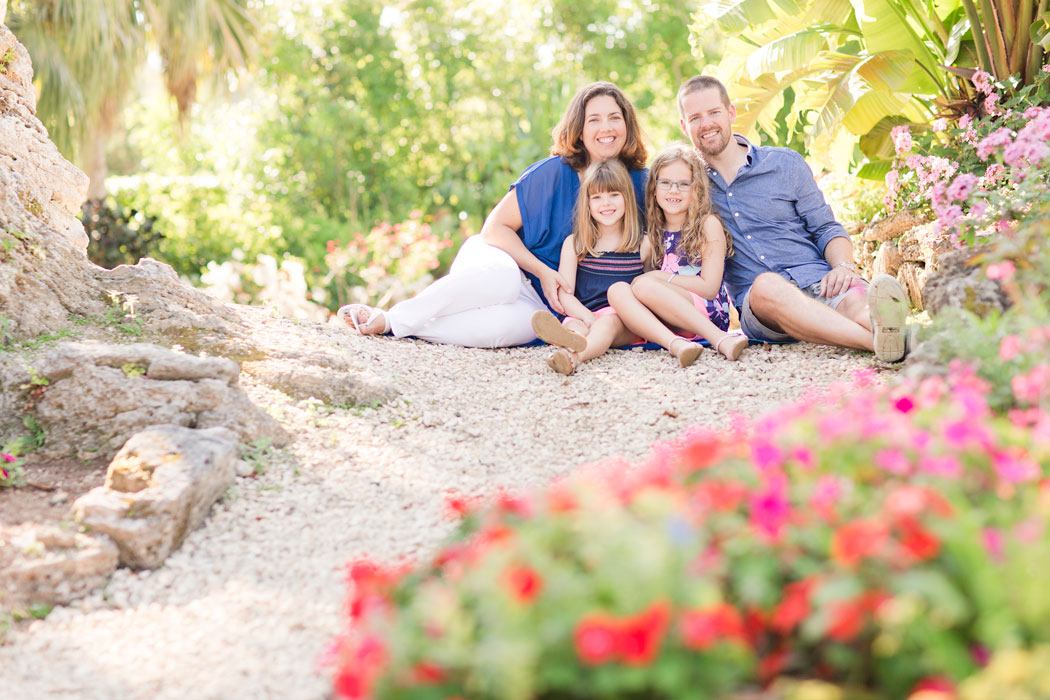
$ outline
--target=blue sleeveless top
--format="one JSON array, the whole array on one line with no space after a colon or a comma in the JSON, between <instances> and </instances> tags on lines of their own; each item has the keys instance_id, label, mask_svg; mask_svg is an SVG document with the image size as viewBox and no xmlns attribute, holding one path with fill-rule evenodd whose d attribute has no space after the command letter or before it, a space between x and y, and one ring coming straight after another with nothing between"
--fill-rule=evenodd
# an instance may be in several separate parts
<instances>
[{"instance_id":1,"label":"blue sleeveless top","mask_svg":"<svg viewBox=\"0 0 1050 700\"><path fill-rule=\"evenodd\" d=\"M638 251L629 253L605 252L598 256L587 255L577 262L575 296L585 307L592 311L608 306L607 289L615 283L621 281L629 283L645 270Z\"/></svg>"},{"instance_id":2,"label":"blue sleeveless top","mask_svg":"<svg viewBox=\"0 0 1050 700\"><path fill-rule=\"evenodd\" d=\"M551 269L558 270L562 243L572 233L573 213L580 187L580 179L575 170L560 156L551 156L529 166L510 187L515 191L523 226L518 232L526 248ZM648 169L629 171L643 227L645 206L644 195ZM530 274L526 273L538 294L546 302L542 289L537 278Z\"/></svg>"},{"instance_id":3,"label":"blue sleeveless top","mask_svg":"<svg viewBox=\"0 0 1050 700\"><path fill-rule=\"evenodd\" d=\"M701 265L690 265L687 256L679 254L681 231L672 232L664 231L664 248L665 254L661 267L661 271L683 275L699 275L701 271ZM706 300L707 313L709 318L714 325L724 331L728 330L730 323L730 299L724 280L717 296L714 300Z\"/></svg>"}]
</instances>

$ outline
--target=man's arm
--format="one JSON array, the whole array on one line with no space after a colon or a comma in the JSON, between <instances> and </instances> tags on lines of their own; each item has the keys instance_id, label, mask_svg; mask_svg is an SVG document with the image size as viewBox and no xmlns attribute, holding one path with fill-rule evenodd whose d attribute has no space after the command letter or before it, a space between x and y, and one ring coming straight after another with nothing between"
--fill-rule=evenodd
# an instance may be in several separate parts
<instances>
[{"instance_id":1,"label":"man's arm","mask_svg":"<svg viewBox=\"0 0 1050 700\"><path fill-rule=\"evenodd\" d=\"M836 221L833 212L821 192L809 167L801 156L796 154L791 175L796 187L796 210L807 232L832 268L821 280L820 294L828 299L846 291L859 276L853 261L852 242L842 225Z\"/></svg>"}]
</instances>

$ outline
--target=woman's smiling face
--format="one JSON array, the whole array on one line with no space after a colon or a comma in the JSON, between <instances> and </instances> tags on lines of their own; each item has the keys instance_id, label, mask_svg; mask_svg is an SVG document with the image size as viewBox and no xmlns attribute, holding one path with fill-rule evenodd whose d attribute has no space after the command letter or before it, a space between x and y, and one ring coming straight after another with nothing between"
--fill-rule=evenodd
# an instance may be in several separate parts
<instances>
[{"instance_id":1,"label":"woman's smiling face","mask_svg":"<svg viewBox=\"0 0 1050 700\"><path fill-rule=\"evenodd\" d=\"M590 163L618 156L626 143L627 131L626 121L618 104L611 95L599 95L590 99L586 104L583 130L581 136L584 147L588 154Z\"/></svg>"}]
</instances>

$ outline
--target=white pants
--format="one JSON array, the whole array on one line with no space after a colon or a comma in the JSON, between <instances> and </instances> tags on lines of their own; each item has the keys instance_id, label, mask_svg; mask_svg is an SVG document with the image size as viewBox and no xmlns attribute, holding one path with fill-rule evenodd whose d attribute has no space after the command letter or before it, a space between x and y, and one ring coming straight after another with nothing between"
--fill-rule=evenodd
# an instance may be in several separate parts
<instances>
[{"instance_id":1,"label":"white pants","mask_svg":"<svg viewBox=\"0 0 1050 700\"><path fill-rule=\"evenodd\" d=\"M483 348L509 347L530 342L536 338L531 326L531 316L537 310L546 308L534 288L509 254L484 242L478 234L467 239L458 252L448 275L436 281L413 298L394 305L387 313L392 333L398 337L414 336L431 342Z\"/></svg>"}]
</instances>

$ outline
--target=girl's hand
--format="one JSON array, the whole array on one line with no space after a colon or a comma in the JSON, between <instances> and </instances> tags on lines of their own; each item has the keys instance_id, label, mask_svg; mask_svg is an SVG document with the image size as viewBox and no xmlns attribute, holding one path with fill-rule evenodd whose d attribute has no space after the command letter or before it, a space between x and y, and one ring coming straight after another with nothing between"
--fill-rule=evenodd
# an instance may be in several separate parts
<instances>
[{"instance_id":1,"label":"girl's hand","mask_svg":"<svg viewBox=\"0 0 1050 700\"><path fill-rule=\"evenodd\" d=\"M551 307L559 314L566 314L559 297L559 292L563 291L569 294L572 293L571 287L559 272L546 267L546 271L541 273L539 277L544 295Z\"/></svg>"}]
</instances>

